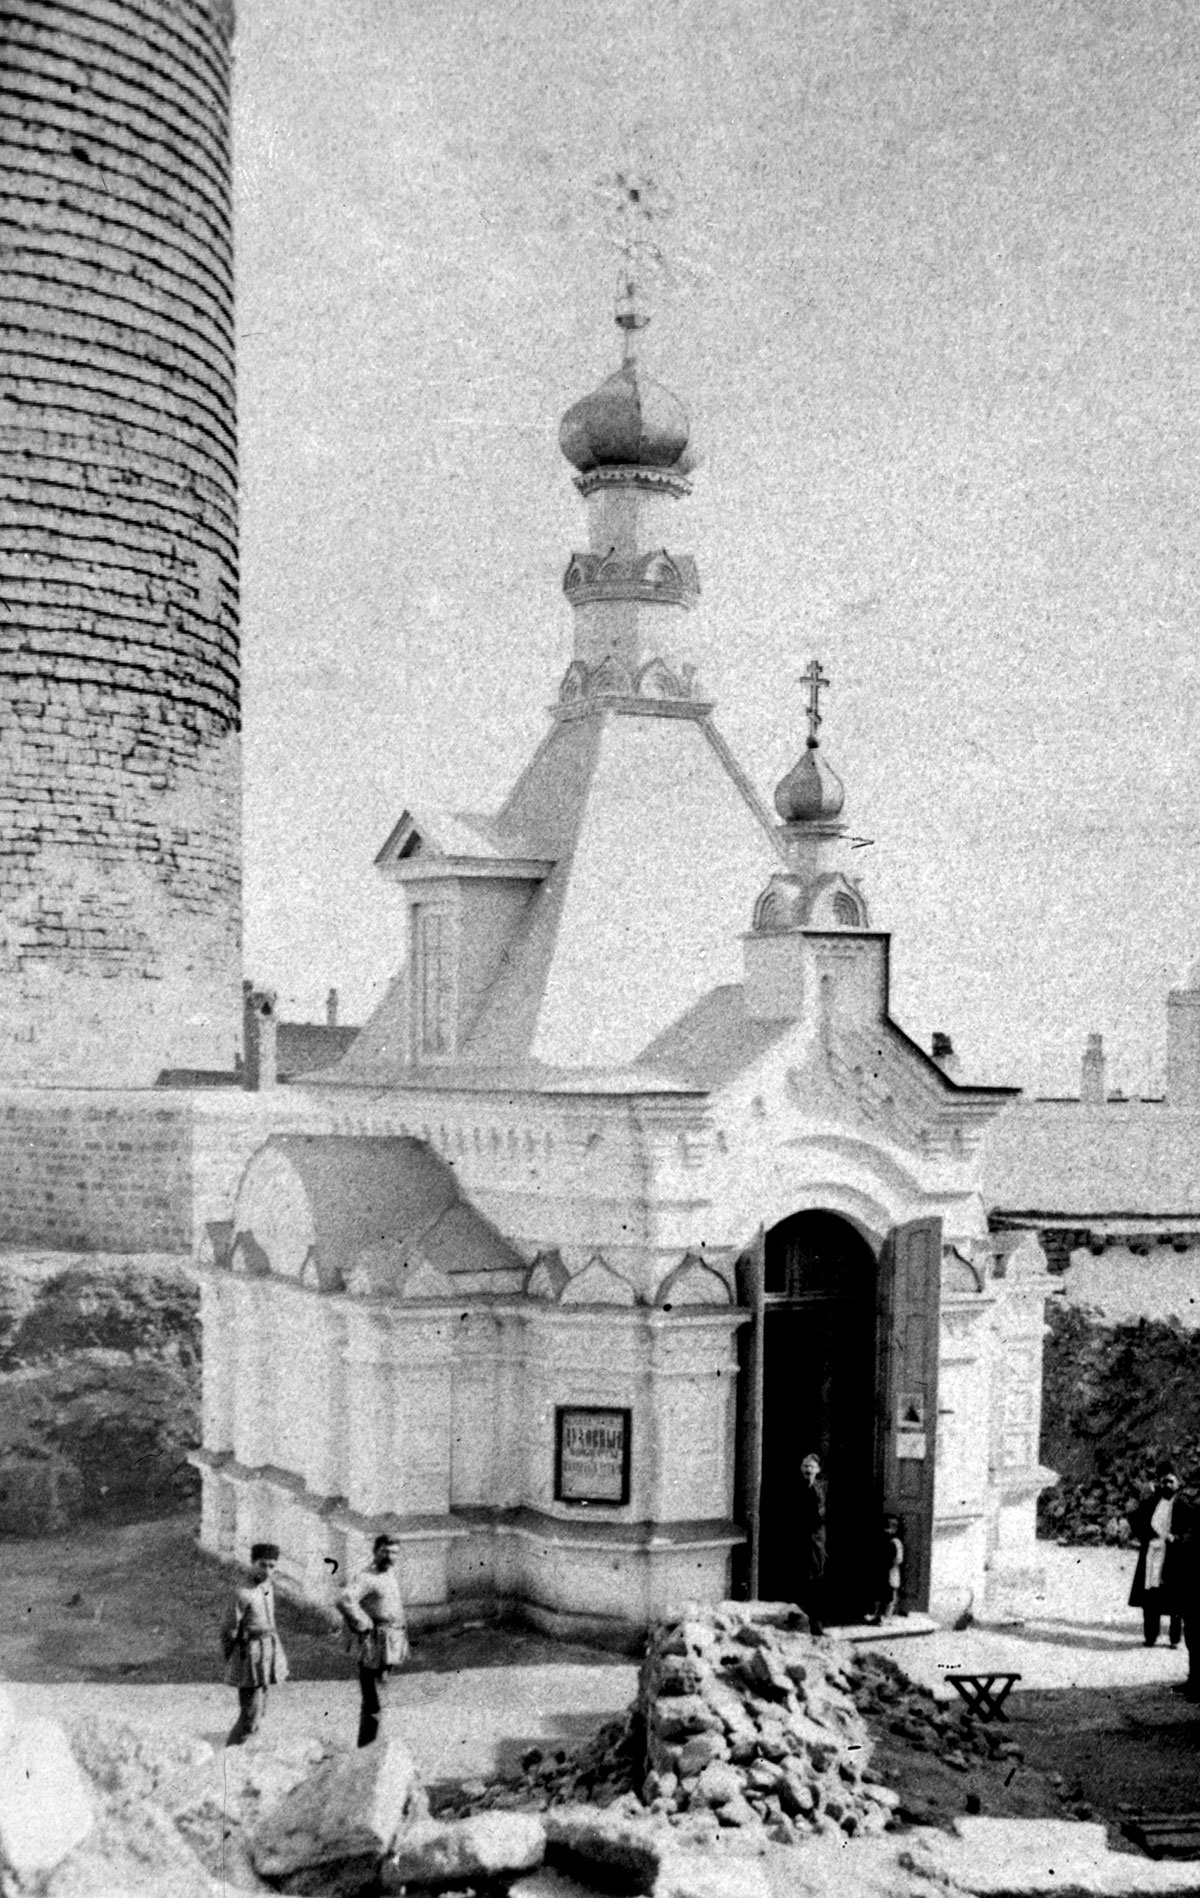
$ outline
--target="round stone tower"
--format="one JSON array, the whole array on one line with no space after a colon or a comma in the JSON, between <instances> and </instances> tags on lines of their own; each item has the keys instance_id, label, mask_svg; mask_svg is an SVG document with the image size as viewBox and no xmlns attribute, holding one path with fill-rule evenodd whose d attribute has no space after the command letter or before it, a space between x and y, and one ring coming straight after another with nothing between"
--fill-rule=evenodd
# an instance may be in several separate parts
<instances>
[{"instance_id":1,"label":"round stone tower","mask_svg":"<svg viewBox=\"0 0 1200 1898\"><path fill-rule=\"evenodd\" d=\"M235 401L229 127L231 0L7 0L0 21L0 517L0 1079L39 1084L149 1086L164 1069L231 1069L240 1039L240 794Z\"/></svg>"}]
</instances>

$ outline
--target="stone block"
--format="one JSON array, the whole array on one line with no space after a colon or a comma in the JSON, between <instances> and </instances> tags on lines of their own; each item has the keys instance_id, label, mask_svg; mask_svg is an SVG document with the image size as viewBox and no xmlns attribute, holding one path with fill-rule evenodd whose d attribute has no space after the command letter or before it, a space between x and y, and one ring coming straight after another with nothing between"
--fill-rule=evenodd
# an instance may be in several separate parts
<instances>
[{"instance_id":1,"label":"stone block","mask_svg":"<svg viewBox=\"0 0 1200 1898\"><path fill-rule=\"evenodd\" d=\"M652 1898L771 1898L771 1888L762 1865L756 1860L741 1855L707 1852L675 1852L664 1858L650 1893Z\"/></svg>"},{"instance_id":2,"label":"stone block","mask_svg":"<svg viewBox=\"0 0 1200 1898\"><path fill-rule=\"evenodd\" d=\"M92 1802L87 1782L73 1755L63 1728L51 1720L37 1719L10 1724L0 1757L0 1861L22 1879L51 1870L88 1836L93 1824Z\"/></svg>"},{"instance_id":3,"label":"stone block","mask_svg":"<svg viewBox=\"0 0 1200 1898\"><path fill-rule=\"evenodd\" d=\"M585 1885L566 1874L544 1865L535 1872L520 1878L508 1888L508 1898L595 1898L595 1888L592 1884Z\"/></svg>"},{"instance_id":4,"label":"stone block","mask_svg":"<svg viewBox=\"0 0 1200 1898\"><path fill-rule=\"evenodd\" d=\"M381 1738L373 1745L331 1760L294 1788L284 1801L256 1824L250 1838L251 1858L260 1875L279 1878L304 1868L372 1855L382 1860L402 1826L418 1784L413 1758L397 1739Z\"/></svg>"},{"instance_id":5,"label":"stone block","mask_svg":"<svg viewBox=\"0 0 1200 1898\"><path fill-rule=\"evenodd\" d=\"M725 1761L713 1761L703 1769L691 1793L692 1803L713 1807L721 1807L742 1796L742 1778L737 1768Z\"/></svg>"},{"instance_id":6,"label":"stone block","mask_svg":"<svg viewBox=\"0 0 1200 1898\"><path fill-rule=\"evenodd\" d=\"M707 1699L694 1695L673 1695L658 1703L653 1714L653 1724L656 1734L665 1740L678 1740L699 1733L720 1731L722 1726L720 1715L708 1704Z\"/></svg>"},{"instance_id":7,"label":"stone block","mask_svg":"<svg viewBox=\"0 0 1200 1898\"><path fill-rule=\"evenodd\" d=\"M541 1820L530 1813L493 1811L446 1822L428 1820L404 1826L396 1837L378 1878L383 1892L400 1892L411 1886L435 1888L469 1886L478 1881L491 1882L541 1866L547 1842Z\"/></svg>"},{"instance_id":8,"label":"stone block","mask_svg":"<svg viewBox=\"0 0 1200 1898\"><path fill-rule=\"evenodd\" d=\"M694 1695L700 1691L706 1678L705 1671L694 1657L684 1654L667 1653L662 1656L656 1671L656 1689L659 1696Z\"/></svg>"},{"instance_id":9,"label":"stone block","mask_svg":"<svg viewBox=\"0 0 1200 1898\"><path fill-rule=\"evenodd\" d=\"M687 1740L680 1749L675 1765L680 1777L685 1779L697 1775L712 1761L727 1757L728 1749L723 1739L715 1731L696 1735Z\"/></svg>"},{"instance_id":10,"label":"stone block","mask_svg":"<svg viewBox=\"0 0 1200 1898\"><path fill-rule=\"evenodd\" d=\"M551 1809L544 1816L548 1865L585 1882L593 1875L595 1884L609 1890L622 1890L633 1895L652 1891L664 1852L670 1849L670 1831L659 1822L580 1806Z\"/></svg>"}]
</instances>

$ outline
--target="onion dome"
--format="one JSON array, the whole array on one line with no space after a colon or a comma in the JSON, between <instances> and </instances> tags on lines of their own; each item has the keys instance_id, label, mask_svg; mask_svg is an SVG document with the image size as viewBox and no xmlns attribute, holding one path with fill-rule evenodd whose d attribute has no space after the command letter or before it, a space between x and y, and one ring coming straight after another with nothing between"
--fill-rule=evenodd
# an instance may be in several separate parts
<instances>
[{"instance_id":1,"label":"onion dome","mask_svg":"<svg viewBox=\"0 0 1200 1898\"><path fill-rule=\"evenodd\" d=\"M843 783L820 756L817 738L809 737L802 759L777 785L774 795L775 809L785 823L832 821L840 815L844 801Z\"/></svg>"},{"instance_id":2,"label":"onion dome","mask_svg":"<svg viewBox=\"0 0 1200 1898\"><path fill-rule=\"evenodd\" d=\"M597 467L640 466L684 471L691 427L686 408L674 394L642 373L635 360L628 360L594 391L569 407L560 424L560 447L565 457L583 474Z\"/></svg>"}]
</instances>

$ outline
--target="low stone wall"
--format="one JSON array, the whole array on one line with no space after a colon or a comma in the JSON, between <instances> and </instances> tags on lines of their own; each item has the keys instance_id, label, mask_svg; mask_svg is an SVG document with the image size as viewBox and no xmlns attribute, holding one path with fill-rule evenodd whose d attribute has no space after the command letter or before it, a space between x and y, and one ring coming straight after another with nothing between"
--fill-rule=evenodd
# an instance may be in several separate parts
<instances>
[{"instance_id":1,"label":"low stone wall","mask_svg":"<svg viewBox=\"0 0 1200 1898\"><path fill-rule=\"evenodd\" d=\"M199 1438L200 1348L197 1289L176 1257L0 1253L0 1535L53 1534L80 1520L171 1512L194 1498L199 1482L186 1457Z\"/></svg>"}]
</instances>

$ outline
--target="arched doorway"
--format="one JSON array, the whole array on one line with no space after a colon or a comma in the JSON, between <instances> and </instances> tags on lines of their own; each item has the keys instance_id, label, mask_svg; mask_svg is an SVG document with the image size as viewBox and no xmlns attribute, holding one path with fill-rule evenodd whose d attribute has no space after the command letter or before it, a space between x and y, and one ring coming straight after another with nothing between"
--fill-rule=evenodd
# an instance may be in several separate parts
<instances>
[{"instance_id":1,"label":"arched doorway","mask_svg":"<svg viewBox=\"0 0 1200 1898\"><path fill-rule=\"evenodd\" d=\"M877 1261L869 1244L848 1221L832 1213L811 1210L788 1217L765 1233L763 1268L761 1483L758 1592L761 1599L794 1599L797 1556L794 1498L801 1459L811 1451L820 1456L827 1483L827 1546L826 1595L830 1620L858 1620L869 1609L872 1573L871 1542L879 1536L881 1505L877 1440Z\"/></svg>"}]
</instances>

